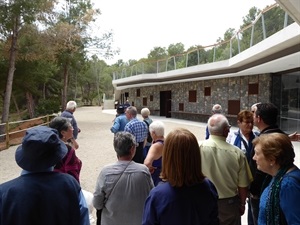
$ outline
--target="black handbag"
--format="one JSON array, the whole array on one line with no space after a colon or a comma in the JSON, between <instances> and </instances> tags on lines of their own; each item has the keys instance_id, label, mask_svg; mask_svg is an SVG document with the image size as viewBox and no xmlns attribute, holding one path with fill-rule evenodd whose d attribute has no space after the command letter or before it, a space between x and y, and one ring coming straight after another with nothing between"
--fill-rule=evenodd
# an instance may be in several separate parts
<instances>
[{"instance_id":1,"label":"black handbag","mask_svg":"<svg viewBox=\"0 0 300 225\"><path fill-rule=\"evenodd\" d=\"M96 214L97 220L96 221L96 225L101 225L101 218L102 210L104 209L99 209L101 210L96 210Z\"/></svg>"}]
</instances>

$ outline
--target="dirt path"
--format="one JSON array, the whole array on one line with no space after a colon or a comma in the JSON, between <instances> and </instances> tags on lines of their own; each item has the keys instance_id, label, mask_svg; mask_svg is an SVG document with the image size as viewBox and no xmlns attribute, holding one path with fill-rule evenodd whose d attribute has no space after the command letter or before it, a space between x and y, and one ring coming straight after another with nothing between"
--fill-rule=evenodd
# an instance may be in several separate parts
<instances>
[{"instance_id":1,"label":"dirt path","mask_svg":"<svg viewBox=\"0 0 300 225\"><path fill-rule=\"evenodd\" d=\"M78 136L79 149L76 152L77 156L82 160L83 164L80 177L82 188L89 191L93 192L98 174L99 174L103 166L116 161L116 156L113 147L113 135L110 131L115 112L114 110L106 110L102 111L100 107L83 107L77 109L74 115L82 132ZM0 151L0 184L20 175L21 170L15 162L14 156L17 146L13 146L6 150ZM166 129L166 134L175 127L185 127L194 133L198 139L203 139L205 132L205 125L198 123L172 119L168 119L164 117L159 117L153 116L152 120L161 120L165 123ZM141 118L140 114L137 118Z\"/></svg>"}]
</instances>

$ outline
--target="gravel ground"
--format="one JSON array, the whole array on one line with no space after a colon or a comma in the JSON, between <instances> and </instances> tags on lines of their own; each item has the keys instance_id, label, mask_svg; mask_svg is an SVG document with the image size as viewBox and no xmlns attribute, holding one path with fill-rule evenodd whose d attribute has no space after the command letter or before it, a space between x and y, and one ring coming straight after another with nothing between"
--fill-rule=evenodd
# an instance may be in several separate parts
<instances>
[{"instance_id":1,"label":"gravel ground","mask_svg":"<svg viewBox=\"0 0 300 225\"><path fill-rule=\"evenodd\" d=\"M80 176L81 184L82 188L93 193L98 175L105 164L114 163L117 159L113 147L113 134L109 131L115 114L115 110L102 110L101 107L82 107L77 109L74 115L81 130L77 140L79 144L79 148L76 152L77 156L82 160L83 164ZM0 151L0 184L19 176L21 170L15 162L14 156L17 146L13 146L6 150ZM205 136L205 130L206 124L202 123L155 116L150 116L154 120L160 120L164 122L166 128L165 132L166 136L170 131L176 127L183 127L188 129L196 136L198 140L203 140ZM296 155L296 164L300 167L300 144L299 143L294 143ZM246 224L246 216L243 216L243 224ZM141 119L142 118L139 114L137 118Z\"/></svg>"}]
</instances>

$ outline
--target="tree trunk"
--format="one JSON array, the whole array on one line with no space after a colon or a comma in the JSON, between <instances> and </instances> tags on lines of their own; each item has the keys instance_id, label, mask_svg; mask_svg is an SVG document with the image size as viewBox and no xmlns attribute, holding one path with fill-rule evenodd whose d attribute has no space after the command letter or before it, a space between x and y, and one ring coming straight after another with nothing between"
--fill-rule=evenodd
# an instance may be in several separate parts
<instances>
[{"instance_id":1,"label":"tree trunk","mask_svg":"<svg viewBox=\"0 0 300 225\"><path fill-rule=\"evenodd\" d=\"M8 122L9 113L11 96L12 92L13 81L15 68L16 55L17 51L17 42L18 36L19 22L19 18L15 18L15 21L12 34L11 40L11 44L9 56L9 67L7 79L6 88L4 98L2 116L1 120L3 124L4 123ZM0 130L0 134L3 134L5 131L5 127L1 126Z\"/></svg>"},{"instance_id":2,"label":"tree trunk","mask_svg":"<svg viewBox=\"0 0 300 225\"><path fill-rule=\"evenodd\" d=\"M34 102L32 95L29 91L26 91L27 108L28 110L29 116L30 118L34 118L35 117Z\"/></svg>"}]
</instances>

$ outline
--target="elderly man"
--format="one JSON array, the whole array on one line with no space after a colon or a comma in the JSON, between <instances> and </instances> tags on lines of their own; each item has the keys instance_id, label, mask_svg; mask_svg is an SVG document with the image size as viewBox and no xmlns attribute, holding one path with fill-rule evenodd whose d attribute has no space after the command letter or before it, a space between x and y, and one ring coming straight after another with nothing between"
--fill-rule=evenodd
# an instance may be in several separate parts
<instances>
[{"instance_id":1,"label":"elderly man","mask_svg":"<svg viewBox=\"0 0 300 225\"><path fill-rule=\"evenodd\" d=\"M62 112L61 116L69 119L73 128L73 137L69 140L75 149L78 149L79 147L79 146L76 140L79 132L81 131L78 126L77 123L76 119L75 119L74 115L73 115L77 107L77 103L74 101L69 101L66 106L66 109Z\"/></svg>"},{"instance_id":2,"label":"elderly man","mask_svg":"<svg viewBox=\"0 0 300 225\"><path fill-rule=\"evenodd\" d=\"M219 212L220 225L241 225L241 215L243 215L245 210L245 204L248 193L248 186L252 180L252 176L244 153L237 147L226 142L226 138L229 132L230 128L229 122L225 116L221 114L213 114L208 121L208 127L210 134L209 139L204 141L200 144L200 148L202 164L202 171L216 186L219 196L218 204Z\"/></svg>"},{"instance_id":3,"label":"elderly man","mask_svg":"<svg viewBox=\"0 0 300 225\"><path fill-rule=\"evenodd\" d=\"M142 220L143 209L145 201L150 191L154 187L149 170L145 165L133 162L132 160L136 150L136 142L134 136L127 132L122 131L116 133L114 137L114 148L117 154L118 161L116 163L105 166L100 173L96 185L93 202L94 206L98 211L97 216L99 221L99 210L102 210L101 217L101 223L97 220L97 224L115 225L119 224L126 225L140 225Z\"/></svg>"},{"instance_id":4,"label":"elderly man","mask_svg":"<svg viewBox=\"0 0 300 225\"><path fill-rule=\"evenodd\" d=\"M222 114L223 110L222 111L222 106L219 104L214 104L212 108L212 115L217 114ZM210 134L208 129L208 125L206 128L206 138L204 139L208 139Z\"/></svg>"},{"instance_id":5,"label":"elderly man","mask_svg":"<svg viewBox=\"0 0 300 225\"><path fill-rule=\"evenodd\" d=\"M143 149L146 144L148 135L148 126L144 122L137 119L137 111L136 107L132 106L130 106L125 110L126 116L129 121L125 126L124 131L126 131L134 135L135 138L138 145L136 148L136 152L134 156L133 161L137 162L138 163L143 163L144 159L143 154Z\"/></svg>"},{"instance_id":6,"label":"elderly man","mask_svg":"<svg viewBox=\"0 0 300 225\"><path fill-rule=\"evenodd\" d=\"M49 128L45 126L38 126L27 131L22 143L17 149L15 155L16 162L23 170L20 176L12 180L0 185L0 224L19 224L26 225L39 224L50 225L54 224L59 225L71 224L86 225L90 225L88 210L84 197L78 182L75 178L68 174L54 172L53 169L56 164L61 161L68 151L65 143L60 140L57 130Z\"/></svg>"}]
</instances>

